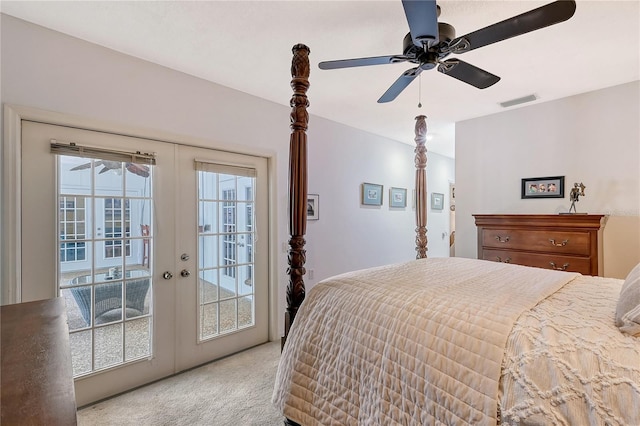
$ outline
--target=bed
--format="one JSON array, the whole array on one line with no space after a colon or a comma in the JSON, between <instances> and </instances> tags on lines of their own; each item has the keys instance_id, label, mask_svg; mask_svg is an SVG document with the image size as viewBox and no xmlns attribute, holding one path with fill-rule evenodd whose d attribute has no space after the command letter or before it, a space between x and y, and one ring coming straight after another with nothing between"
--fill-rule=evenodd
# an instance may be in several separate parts
<instances>
[{"instance_id":1,"label":"bed","mask_svg":"<svg viewBox=\"0 0 640 426\"><path fill-rule=\"evenodd\" d=\"M426 257L425 142L426 124L418 117L416 127L416 260L343 274L320 282L306 294L304 286L304 236L307 209L299 203L306 198L306 144L308 69L308 47L296 44L292 66L293 86L290 173L290 220L289 279L283 348L272 399L288 425L420 425L443 424L502 425L594 424L640 425L640 265L633 269L626 281L473 259Z\"/></svg>"}]
</instances>

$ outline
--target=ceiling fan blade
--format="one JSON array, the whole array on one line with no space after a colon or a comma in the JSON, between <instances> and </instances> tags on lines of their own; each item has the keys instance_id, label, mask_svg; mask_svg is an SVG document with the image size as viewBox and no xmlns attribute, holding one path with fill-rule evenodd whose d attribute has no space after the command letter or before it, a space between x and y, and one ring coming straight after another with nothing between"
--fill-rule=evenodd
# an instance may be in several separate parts
<instances>
[{"instance_id":1,"label":"ceiling fan blade","mask_svg":"<svg viewBox=\"0 0 640 426\"><path fill-rule=\"evenodd\" d=\"M468 63L457 59L451 59L441 63L438 67L438 71L462 81L480 89L484 89L491 86L499 81L500 77L497 76Z\"/></svg>"},{"instance_id":2,"label":"ceiling fan blade","mask_svg":"<svg viewBox=\"0 0 640 426\"><path fill-rule=\"evenodd\" d=\"M422 48L423 43L438 42L438 33L437 8L435 0L402 0L403 5L413 41L416 46Z\"/></svg>"},{"instance_id":3,"label":"ceiling fan blade","mask_svg":"<svg viewBox=\"0 0 640 426\"><path fill-rule=\"evenodd\" d=\"M422 71L423 68L417 67L408 70L403 73L389 88L379 99L377 102L380 103L384 103L392 101L419 75Z\"/></svg>"},{"instance_id":4,"label":"ceiling fan blade","mask_svg":"<svg viewBox=\"0 0 640 426\"><path fill-rule=\"evenodd\" d=\"M572 17L576 9L576 4L574 0L559 0L497 23L455 39L450 44L452 53L462 53L504 40L565 21Z\"/></svg>"},{"instance_id":5,"label":"ceiling fan blade","mask_svg":"<svg viewBox=\"0 0 640 426\"><path fill-rule=\"evenodd\" d=\"M383 64L388 64L407 61L412 59L402 55L390 55L386 56L370 57L339 60L319 62L319 69L335 69Z\"/></svg>"}]
</instances>

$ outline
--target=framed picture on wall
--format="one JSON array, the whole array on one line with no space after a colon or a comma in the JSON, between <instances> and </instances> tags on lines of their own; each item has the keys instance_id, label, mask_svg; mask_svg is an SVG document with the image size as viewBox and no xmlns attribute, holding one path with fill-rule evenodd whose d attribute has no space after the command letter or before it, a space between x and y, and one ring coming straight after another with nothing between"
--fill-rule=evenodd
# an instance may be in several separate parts
<instances>
[{"instance_id":1,"label":"framed picture on wall","mask_svg":"<svg viewBox=\"0 0 640 426\"><path fill-rule=\"evenodd\" d=\"M557 176L555 177L547 177L525 178L521 179L521 199L544 198L564 198L564 184L565 176Z\"/></svg>"},{"instance_id":2,"label":"framed picture on wall","mask_svg":"<svg viewBox=\"0 0 640 426\"><path fill-rule=\"evenodd\" d=\"M444 194L440 193L432 193L431 196L431 209L434 210L443 210L444 202Z\"/></svg>"},{"instance_id":3,"label":"framed picture on wall","mask_svg":"<svg viewBox=\"0 0 640 426\"><path fill-rule=\"evenodd\" d=\"M307 220L319 220L319 194L308 194L307 199Z\"/></svg>"},{"instance_id":4,"label":"framed picture on wall","mask_svg":"<svg viewBox=\"0 0 640 426\"><path fill-rule=\"evenodd\" d=\"M395 208L402 208L406 207L407 201L406 202L407 191L405 188L401 188L391 187L390 190L390 207Z\"/></svg>"},{"instance_id":5,"label":"framed picture on wall","mask_svg":"<svg viewBox=\"0 0 640 426\"><path fill-rule=\"evenodd\" d=\"M383 185L368 183L363 183L362 188L361 201L362 205L381 206L383 198Z\"/></svg>"}]
</instances>

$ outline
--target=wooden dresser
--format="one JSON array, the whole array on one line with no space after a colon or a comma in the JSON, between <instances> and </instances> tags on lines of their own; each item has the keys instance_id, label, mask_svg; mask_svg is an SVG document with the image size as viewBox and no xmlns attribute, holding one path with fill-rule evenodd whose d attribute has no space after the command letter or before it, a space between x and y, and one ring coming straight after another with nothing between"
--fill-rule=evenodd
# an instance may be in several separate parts
<instances>
[{"instance_id":1,"label":"wooden dresser","mask_svg":"<svg viewBox=\"0 0 640 426\"><path fill-rule=\"evenodd\" d=\"M75 395L65 303L61 297L53 299L1 306L0 310L1 322L1 367L0 424L5 425L40 425L73 426L77 424Z\"/></svg>"},{"instance_id":2,"label":"wooden dresser","mask_svg":"<svg viewBox=\"0 0 640 426\"><path fill-rule=\"evenodd\" d=\"M526 215L522 214L492 215L474 214L478 237L478 258L488 260L551 269L575 272L597 276L599 272L599 258L602 254L599 248L601 244L602 215L575 214L571 215Z\"/></svg>"}]
</instances>

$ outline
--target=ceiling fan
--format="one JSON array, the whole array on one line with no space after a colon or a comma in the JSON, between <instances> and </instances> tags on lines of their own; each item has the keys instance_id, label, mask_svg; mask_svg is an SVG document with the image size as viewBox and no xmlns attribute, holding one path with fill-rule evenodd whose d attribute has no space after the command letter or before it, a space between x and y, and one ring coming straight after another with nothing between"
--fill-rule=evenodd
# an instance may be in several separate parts
<instances>
[{"instance_id":1,"label":"ceiling fan","mask_svg":"<svg viewBox=\"0 0 640 426\"><path fill-rule=\"evenodd\" d=\"M484 89L498 82L501 78L486 71L459 59L444 59L451 54L461 54L494 43L565 21L572 17L576 9L575 0L559 0L459 37L455 38L455 28L451 25L437 20L440 14L440 9L435 0L402 0L410 31L403 39L403 54L319 62L320 69L334 69L404 62L408 62L419 65L404 72L379 99L377 103L385 103L394 100L422 71L436 68L441 72L480 89Z\"/></svg>"}]
</instances>

